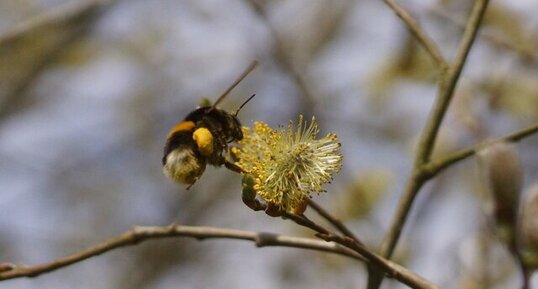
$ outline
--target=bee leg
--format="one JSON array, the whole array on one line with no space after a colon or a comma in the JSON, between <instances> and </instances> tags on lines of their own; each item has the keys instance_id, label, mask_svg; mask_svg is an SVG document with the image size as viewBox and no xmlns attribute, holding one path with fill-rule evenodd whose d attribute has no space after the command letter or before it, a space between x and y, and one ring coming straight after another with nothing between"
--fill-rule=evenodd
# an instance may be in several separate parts
<instances>
[{"instance_id":1,"label":"bee leg","mask_svg":"<svg viewBox=\"0 0 538 289\"><path fill-rule=\"evenodd\" d=\"M190 184L186 187L186 190L188 190L195 184L198 179L197 177L194 182Z\"/></svg>"},{"instance_id":2,"label":"bee leg","mask_svg":"<svg viewBox=\"0 0 538 289\"><path fill-rule=\"evenodd\" d=\"M227 160L223 154L227 152L228 151L228 147L226 143L218 142L219 147L220 145L220 150L218 150L218 155L216 155L217 162L217 166L227 165L226 164Z\"/></svg>"},{"instance_id":3,"label":"bee leg","mask_svg":"<svg viewBox=\"0 0 538 289\"><path fill-rule=\"evenodd\" d=\"M244 173L243 169L235 164L236 163L231 162L224 158L224 164L226 168L230 170L242 174L240 173Z\"/></svg>"}]
</instances>

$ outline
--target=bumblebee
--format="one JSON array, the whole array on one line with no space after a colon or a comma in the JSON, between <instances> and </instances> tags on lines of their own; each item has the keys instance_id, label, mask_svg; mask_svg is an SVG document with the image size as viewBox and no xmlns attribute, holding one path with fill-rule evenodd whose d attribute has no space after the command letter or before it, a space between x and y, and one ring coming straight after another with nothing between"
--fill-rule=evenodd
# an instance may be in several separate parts
<instances>
[{"instance_id":1,"label":"bumblebee","mask_svg":"<svg viewBox=\"0 0 538 289\"><path fill-rule=\"evenodd\" d=\"M176 182L191 186L199 179L205 170L207 164L215 166L221 166L228 163L224 155L227 150L230 143L238 141L243 138L240 121L237 117L238 113L243 106L255 96L254 94L244 102L234 113L230 113L215 106L254 69L257 63L253 62L243 73L217 100L212 106L206 106L200 107L191 112L181 121L172 128L167 135L162 162L164 174Z\"/></svg>"}]
</instances>

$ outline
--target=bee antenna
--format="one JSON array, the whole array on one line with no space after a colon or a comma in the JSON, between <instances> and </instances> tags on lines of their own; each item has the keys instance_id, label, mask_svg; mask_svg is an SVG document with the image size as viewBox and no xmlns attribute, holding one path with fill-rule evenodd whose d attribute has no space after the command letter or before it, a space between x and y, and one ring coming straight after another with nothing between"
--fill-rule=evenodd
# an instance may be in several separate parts
<instances>
[{"instance_id":1,"label":"bee antenna","mask_svg":"<svg viewBox=\"0 0 538 289\"><path fill-rule=\"evenodd\" d=\"M236 80L234 83L223 92L211 107L208 112L209 112L215 109L218 104L224 99L226 95L240 83L257 65L258 63L257 61L253 61L245 70Z\"/></svg>"},{"instance_id":2,"label":"bee antenna","mask_svg":"<svg viewBox=\"0 0 538 289\"><path fill-rule=\"evenodd\" d=\"M236 116L237 116L240 110L252 99L256 96L256 94L252 94L248 99L243 102L239 108L235 111L233 115Z\"/></svg>"}]
</instances>

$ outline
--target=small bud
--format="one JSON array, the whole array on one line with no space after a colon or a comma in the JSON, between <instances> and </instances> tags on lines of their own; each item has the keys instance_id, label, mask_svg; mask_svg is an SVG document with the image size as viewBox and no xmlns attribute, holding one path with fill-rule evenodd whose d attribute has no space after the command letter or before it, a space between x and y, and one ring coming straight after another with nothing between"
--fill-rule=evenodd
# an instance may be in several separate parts
<instances>
[{"instance_id":1,"label":"small bud","mask_svg":"<svg viewBox=\"0 0 538 289\"><path fill-rule=\"evenodd\" d=\"M249 175L244 175L242 179L242 187L244 188L248 188L248 187L252 188L255 184L255 182L253 177Z\"/></svg>"},{"instance_id":2,"label":"small bud","mask_svg":"<svg viewBox=\"0 0 538 289\"><path fill-rule=\"evenodd\" d=\"M538 182L525 192L525 198L522 207L522 211L520 215L519 229L519 233L522 262L528 267L534 268L538 267Z\"/></svg>"},{"instance_id":3,"label":"small bud","mask_svg":"<svg viewBox=\"0 0 538 289\"><path fill-rule=\"evenodd\" d=\"M253 178L249 175L244 175L242 179L242 199L244 203L250 206L255 199L256 197L256 192L253 187L254 186L254 182Z\"/></svg>"},{"instance_id":4,"label":"small bud","mask_svg":"<svg viewBox=\"0 0 538 289\"><path fill-rule=\"evenodd\" d=\"M523 174L516 145L505 142L495 142L478 151L477 155L480 174L487 189L492 197L492 214L495 220L498 237L513 249L515 240L515 232L514 228L516 223L517 211L522 184L522 180Z\"/></svg>"}]
</instances>

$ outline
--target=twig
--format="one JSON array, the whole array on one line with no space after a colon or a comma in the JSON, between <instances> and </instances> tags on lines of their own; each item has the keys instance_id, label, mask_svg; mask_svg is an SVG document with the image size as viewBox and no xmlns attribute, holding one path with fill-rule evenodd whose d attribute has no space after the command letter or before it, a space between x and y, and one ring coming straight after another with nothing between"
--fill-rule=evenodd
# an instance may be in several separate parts
<instances>
[{"instance_id":1,"label":"twig","mask_svg":"<svg viewBox=\"0 0 538 289\"><path fill-rule=\"evenodd\" d=\"M137 227L118 236L95 246L60 259L55 260L51 262L33 266L26 266L18 265L9 270L0 273L0 280L4 280L23 277L35 277L41 274L51 272L84 260L107 252L115 249L135 245L141 242L148 240L176 237L189 237L201 240L214 238L246 240L255 242L258 247L276 246L301 248L327 252L345 256L359 260L364 260L358 254L348 249L336 244L313 239L288 236L266 233L209 227L196 227L175 225L160 227Z\"/></svg>"},{"instance_id":2,"label":"twig","mask_svg":"<svg viewBox=\"0 0 538 289\"><path fill-rule=\"evenodd\" d=\"M490 33L486 31L481 31L479 35L492 44L493 45L505 49L510 50L517 54L520 57L527 62L529 61L538 61L538 53L533 49L529 47L524 47L521 45L517 45L511 42L507 39L496 34ZM434 15L440 17L453 23L459 28L464 28L466 24L444 11L438 8L435 8L431 10Z\"/></svg>"},{"instance_id":3,"label":"twig","mask_svg":"<svg viewBox=\"0 0 538 289\"><path fill-rule=\"evenodd\" d=\"M309 86L308 80L292 61L293 60L285 48L278 32L272 24L262 4L261 4L254 0L247 0L246 3L251 6L254 11L264 23L268 29L274 41L273 56L280 68L287 74L301 92L298 95L303 103L302 108L313 110L314 106L314 97L312 89ZM307 111L303 114L314 114Z\"/></svg>"},{"instance_id":4,"label":"twig","mask_svg":"<svg viewBox=\"0 0 538 289\"><path fill-rule=\"evenodd\" d=\"M448 167L455 163L474 155L474 154L485 144L481 143L468 148L462 149L451 154L436 161L432 161L423 167L423 170L427 172L428 175L434 176ZM498 138L492 141L488 141L485 143L489 143L497 141L508 141L515 142L532 135L538 131L538 124L535 124L526 128L508 135Z\"/></svg>"},{"instance_id":5,"label":"twig","mask_svg":"<svg viewBox=\"0 0 538 289\"><path fill-rule=\"evenodd\" d=\"M343 234L346 236L351 238L357 242L361 244L363 244L358 237L345 226L341 221L337 219L319 205L311 199L309 199L308 204L311 208L315 210L315 211Z\"/></svg>"},{"instance_id":6,"label":"twig","mask_svg":"<svg viewBox=\"0 0 538 289\"><path fill-rule=\"evenodd\" d=\"M443 57L439 49L432 39L427 35L417 22L406 10L393 0L384 0L387 5L392 9L401 20L405 23L412 34L425 49L430 55L439 67L442 73L448 65L446 61Z\"/></svg>"},{"instance_id":7,"label":"twig","mask_svg":"<svg viewBox=\"0 0 538 289\"><path fill-rule=\"evenodd\" d=\"M0 79L0 118L3 118L28 102L25 92L39 75L60 56L62 52L70 48L72 44L84 37L90 29L92 24L96 21L104 10L115 4L118 0L88 0L67 3L56 7L30 19L22 21L11 28L0 36L0 70L8 69L9 65L6 66L5 58L9 63L16 59L17 66L14 72L10 70L10 77ZM51 27L55 37L41 41L39 36L36 41L34 34L50 33ZM28 53L28 39L34 44Z\"/></svg>"},{"instance_id":8,"label":"twig","mask_svg":"<svg viewBox=\"0 0 538 289\"><path fill-rule=\"evenodd\" d=\"M231 239L251 241L255 243L257 247L270 247L270 246L299 248L332 253L363 261L362 257L354 251L339 244L308 238L297 237L268 233L210 227L171 225L163 227L137 227L116 237L90 248L51 262L33 266L14 265L6 266L8 270L0 272L0 280L4 280L25 277L35 277L41 274L48 273L116 249L135 245L143 241L176 237L184 237L195 238L199 240L208 239ZM437 288L419 276L397 264L379 257L382 265L392 277L414 288Z\"/></svg>"},{"instance_id":9,"label":"twig","mask_svg":"<svg viewBox=\"0 0 538 289\"><path fill-rule=\"evenodd\" d=\"M453 95L454 90L472 45L474 41L489 0L476 0L472 10L459 46L453 63L450 68L446 80L441 82L438 92L438 96L421 137L417 155L418 164L422 165L427 162L431 156L440 126L443 120Z\"/></svg>"},{"instance_id":10,"label":"twig","mask_svg":"<svg viewBox=\"0 0 538 289\"><path fill-rule=\"evenodd\" d=\"M389 276L413 288L440 288L429 281L415 274L408 274L412 272L404 267L395 268L395 267L391 265L392 262L370 251L361 244L356 242L350 238L335 236L334 234L326 237L328 241L332 241L350 248L359 253L371 262L371 264L383 271Z\"/></svg>"},{"instance_id":11,"label":"twig","mask_svg":"<svg viewBox=\"0 0 538 289\"><path fill-rule=\"evenodd\" d=\"M417 193L421 187L429 178L421 169L430 159L440 126L445 115L453 95L454 90L458 80L468 54L489 1L487 0L477 0L474 5L472 10L463 36L454 61L449 70L447 77L445 81L441 81L437 98L424 130L421 136L412 174L409 179L404 194L401 199L381 251L383 256L390 257L399 238L403 226L407 218L408 213Z\"/></svg>"},{"instance_id":12,"label":"twig","mask_svg":"<svg viewBox=\"0 0 538 289\"><path fill-rule=\"evenodd\" d=\"M438 132L453 96L454 90L476 35L489 1L487 0L476 0L474 4L467 23L453 62L446 73L441 75L437 97L431 112L419 140L418 148L414 162L412 171L406 185L405 190L400 200L381 248L381 255L387 258L391 257L402 231L404 225L408 217L412 205L421 187L432 177L423 167L429 163L434 147ZM368 286L369 289L377 288L381 285L382 275L374 273L369 275Z\"/></svg>"},{"instance_id":13,"label":"twig","mask_svg":"<svg viewBox=\"0 0 538 289\"><path fill-rule=\"evenodd\" d=\"M284 211L283 216L292 220L298 224L311 229L317 232L316 236L324 240L334 242L342 245L358 253L368 261L368 266L374 266L384 273L388 276L397 280L413 288L439 288L427 280L409 271L405 268L401 266L394 266L395 264L388 260L372 252L361 243L347 236L342 237L332 233L332 232L317 224L303 215L296 215Z\"/></svg>"},{"instance_id":14,"label":"twig","mask_svg":"<svg viewBox=\"0 0 538 289\"><path fill-rule=\"evenodd\" d=\"M6 42L27 34L32 32L42 27L61 23L95 12L99 9L103 8L117 0L88 0L86 1L82 1L64 4L38 16L18 24L0 36L0 45L2 45Z\"/></svg>"},{"instance_id":15,"label":"twig","mask_svg":"<svg viewBox=\"0 0 538 289\"><path fill-rule=\"evenodd\" d=\"M292 220L299 225L306 227L311 229L319 234L328 235L335 235L327 229L322 226L317 224L305 216L303 215L298 215L288 212L283 212L282 215L285 218L291 219Z\"/></svg>"}]
</instances>

